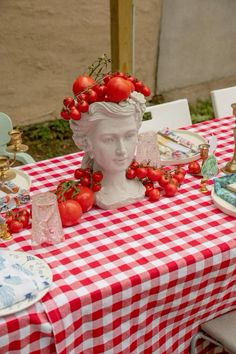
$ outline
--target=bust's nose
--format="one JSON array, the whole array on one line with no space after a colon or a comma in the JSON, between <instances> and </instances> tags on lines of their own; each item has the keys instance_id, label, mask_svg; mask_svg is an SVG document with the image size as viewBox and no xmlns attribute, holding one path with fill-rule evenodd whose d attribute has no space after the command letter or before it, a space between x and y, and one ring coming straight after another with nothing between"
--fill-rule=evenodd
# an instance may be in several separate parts
<instances>
[{"instance_id":1,"label":"bust's nose","mask_svg":"<svg viewBox=\"0 0 236 354\"><path fill-rule=\"evenodd\" d=\"M126 155L127 150L125 144L124 140L122 139L120 139L117 141L116 154L122 156Z\"/></svg>"}]
</instances>

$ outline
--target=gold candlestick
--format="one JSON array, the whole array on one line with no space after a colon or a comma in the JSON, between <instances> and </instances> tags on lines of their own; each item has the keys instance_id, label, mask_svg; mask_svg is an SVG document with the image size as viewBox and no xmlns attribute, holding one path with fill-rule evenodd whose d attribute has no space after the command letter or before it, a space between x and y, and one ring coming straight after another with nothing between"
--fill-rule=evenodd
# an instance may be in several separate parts
<instances>
[{"instance_id":1,"label":"gold candlestick","mask_svg":"<svg viewBox=\"0 0 236 354\"><path fill-rule=\"evenodd\" d=\"M7 150L9 152L13 153L20 152L24 152L28 150L28 146L23 144L22 143L22 132L16 129L13 129L9 134L11 139L8 145Z\"/></svg>"},{"instance_id":2,"label":"gold candlestick","mask_svg":"<svg viewBox=\"0 0 236 354\"><path fill-rule=\"evenodd\" d=\"M234 141L234 151L232 159L222 168L222 171L225 173L236 173L236 103L231 104L231 106L233 109L233 115L235 118L235 125L233 129Z\"/></svg>"},{"instance_id":3,"label":"gold candlestick","mask_svg":"<svg viewBox=\"0 0 236 354\"><path fill-rule=\"evenodd\" d=\"M8 181L16 177L16 175L15 171L11 170L10 167L14 164L15 160L14 159L11 163L10 160L7 156L0 156L0 186L2 181L3 182Z\"/></svg>"}]
</instances>

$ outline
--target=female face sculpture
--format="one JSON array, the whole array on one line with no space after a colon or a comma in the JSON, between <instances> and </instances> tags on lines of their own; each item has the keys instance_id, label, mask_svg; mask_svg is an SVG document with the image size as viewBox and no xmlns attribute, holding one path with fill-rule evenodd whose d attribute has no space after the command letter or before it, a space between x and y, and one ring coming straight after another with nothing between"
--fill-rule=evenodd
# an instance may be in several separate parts
<instances>
[{"instance_id":1,"label":"female face sculpture","mask_svg":"<svg viewBox=\"0 0 236 354\"><path fill-rule=\"evenodd\" d=\"M135 93L124 103L120 104L108 102L97 102L91 105L88 114L84 114L80 121L71 121L70 125L73 131L73 138L77 146L84 150L85 154L82 163L82 167L92 167L93 170L100 170L103 174L102 187L100 191L96 193L96 204L104 209L111 209L122 206L143 198L145 191L144 187L139 181L126 179L126 170L130 164L134 157L138 136L138 130L141 124L143 113L145 109L145 100L141 94Z\"/></svg>"}]
</instances>

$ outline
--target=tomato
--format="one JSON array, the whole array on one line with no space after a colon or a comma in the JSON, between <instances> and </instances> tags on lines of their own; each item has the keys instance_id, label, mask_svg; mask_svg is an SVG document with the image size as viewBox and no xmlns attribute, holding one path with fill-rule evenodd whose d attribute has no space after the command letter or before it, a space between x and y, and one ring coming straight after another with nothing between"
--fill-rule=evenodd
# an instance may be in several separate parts
<instances>
[{"instance_id":1,"label":"tomato","mask_svg":"<svg viewBox=\"0 0 236 354\"><path fill-rule=\"evenodd\" d=\"M73 197L73 200L77 201L80 205L82 209L83 212L86 212L91 209L93 205L95 200L93 191L89 188L83 185L79 187L78 190L77 194Z\"/></svg>"},{"instance_id":2,"label":"tomato","mask_svg":"<svg viewBox=\"0 0 236 354\"><path fill-rule=\"evenodd\" d=\"M101 183L95 182L91 185L93 186L91 187L93 192L98 192L101 188L101 186L102 188Z\"/></svg>"},{"instance_id":3,"label":"tomato","mask_svg":"<svg viewBox=\"0 0 236 354\"><path fill-rule=\"evenodd\" d=\"M73 200L65 200L67 201L60 202L58 203L58 207L62 223L62 226L65 227L76 225L80 222L80 220L82 213L82 209L80 205L77 201Z\"/></svg>"},{"instance_id":4,"label":"tomato","mask_svg":"<svg viewBox=\"0 0 236 354\"><path fill-rule=\"evenodd\" d=\"M180 172L185 175L186 174L186 170L182 167L181 166L177 166L176 171L176 172Z\"/></svg>"},{"instance_id":5,"label":"tomato","mask_svg":"<svg viewBox=\"0 0 236 354\"><path fill-rule=\"evenodd\" d=\"M150 191L154 189L154 188L153 184L149 182L150 183L145 184L145 196L147 196L148 197L150 193Z\"/></svg>"},{"instance_id":6,"label":"tomato","mask_svg":"<svg viewBox=\"0 0 236 354\"><path fill-rule=\"evenodd\" d=\"M105 84L106 85L107 85L109 81L112 77L111 75L105 75L103 78L103 80Z\"/></svg>"},{"instance_id":7,"label":"tomato","mask_svg":"<svg viewBox=\"0 0 236 354\"><path fill-rule=\"evenodd\" d=\"M17 220L13 220L8 224L9 230L12 233L16 233L20 232L23 228L23 224L19 221Z\"/></svg>"},{"instance_id":8,"label":"tomato","mask_svg":"<svg viewBox=\"0 0 236 354\"><path fill-rule=\"evenodd\" d=\"M143 167L140 167L136 168L136 172L135 170L137 178L142 179L146 177L147 175L147 168Z\"/></svg>"},{"instance_id":9,"label":"tomato","mask_svg":"<svg viewBox=\"0 0 236 354\"><path fill-rule=\"evenodd\" d=\"M60 112L61 119L62 118L65 120L70 120L70 115L68 111L64 109Z\"/></svg>"},{"instance_id":10,"label":"tomato","mask_svg":"<svg viewBox=\"0 0 236 354\"><path fill-rule=\"evenodd\" d=\"M104 85L100 85L97 89L96 91L99 98L104 98L105 94L106 96L107 91L107 87Z\"/></svg>"},{"instance_id":11,"label":"tomato","mask_svg":"<svg viewBox=\"0 0 236 354\"><path fill-rule=\"evenodd\" d=\"M159 181L163 173L160 169L148 168L147 175L150 180L154 182L155 181Z\"/></svg>"},{"instance_id":12,"label":"tomato","mask_svg":"<svg viewBox=\"0 0 236 354\"><path fill-rule=\"evenodd\" d=\"M185 177L185 175L181 172L176 171L172 176L173 178L177 179L177 180L179 183L180 185L182 183Z\"/></svg>"},{"instance_id":13,"label":"tomato","mask_svg":"<svg viewBox=\"0 0 236 354\"><path fill-rule=\"evenodd\" d=\"M89 89L86 93L86 100L90 103L96 102L97 98L97 94L93 89Z\"/></svg>"},{"instance_id":14,"label":"tomato","mask_svg":"<svg viewBox=\"0 0 236 354\"><path fill-rule=\"evenodd\" d=\"M197 161L193 161L189 163L188 166L188 172L191 174L197 174L201 172L201 168L199 163Z\"/></svg>"},{"instance_id":15,"label":"tomato","mask_svg":"<svg viewBox=\"0 0 236 354\"><path fill-rule=\"evenodd\" d=\"M142 92L144 86L142 82L140 81L136 81L135 84L135 90L138 92Z\"/></svg>"},{"instance_id":16,"label":"tomato","mask_svg":"<svg viewBox=\"0 0 236 354\"><path fill-rule=\"evenodd\" d=\"M70 108L74 106L74 99L72 97L68 97L63 100L63 105L64 103L65 108Z\"/></svg>"},{"instance_id":17,"label":"tomato","mask_svg":"<svg viewBox=\"0 0 236 354\"><path fill-rule=\"evenodd\" d=\"M112 102L119 102L128 98L131 92L131 89L129 84L126 79L125 79L121 77L112 77L107 84L107 92L108 100Z\"/></svg>"},{"instance_id":18,"label":"tomato","mask_svg":"<svg viewBox=\"0 0 236 354\"><path fill-rule=\"evenodd\" d=\"M81 177L80 181L81 185L89 187L91 182L90 177L83 175L85 176Z\"/></svg>"},{"instance_id":19,"label":"tomato","mask_svg":"<svg viewBox=\"0 0 236 354\"><path fill-rule=\"evenodd\" d=\"M81 116L81 113L80 112L76 107L72 107L70 111L70 115L69 113L71 119L76 120L80 120Z\"/></svg>"},{"instance_id":20,"label":"tomato","mask_svg":"<svg viewBox=\"0 0 236 354\"><path fill-rule=\"evenodd\" d=\"M158 201L160 198L160 192L158 188L153 188L153 189L149 191L148 195L149 201L154 202L154 201Z\"/></svg>"},{"instance_id":21,"label":"tomato","mask_svg":"<svg viewBox=\"0 0 236 354\"><path fill-rule=\"evenodd\" d=\"M103 178L103 175L101 171L95 171L92 175L92 177L93 181L97 182L101 182Z\"/></svg>"},{"instance_id":22,"label":"tomato","mask_svg":"<svg viewBox=\"0 0 236 354\"><path fill-rule=\"evenodd\" d=\"M151 92L150 88L148 86L144 86L141 90L141 92L145 97L150 96Z\"/></svg>"},{"instance_id":23,"label":"tomato","mask_svg":"<svg viewBox=\"0 0 236 354\"><path fill-rule=\"evenodd\" d=\"M163 187L164 187L169 183L171 178L169 174L163 173L160 178L159 181L158 180L160 186Z\"/></svg>"},{"instance_id":24,"label":"tomato","mask_svg":"<svg viewBox=\"0 0 236 354\"><path fill-rule=\"evenodd\" d=\"M84 176L84 169L80 168L79 168L74 171L74 175L75 179L79 179Z\"/></svg>"},{"instance_id":25,"label":"tomato","mask_svg":"<svg viewBox=\"0 0 236 354\"><path fill-rule=\"evenodd\" d=\"M80 112L84 113L88 111L89 107L89 105L87 101L86 100L83 100L79 101L76 105L76 107Z\"/></svg>"},{"instance_id":26,"label":"tomato","mask_svg":"<svg viewBox=\"0 0 236 354\"><path fill-rule=\"evenodd\" d=\"M133 160L130 166L130 167L135 169L139 167L139 163L137 161Z\"/></svg>"},{"instance_id":27,"label":"tomato","mask_svg":"<svg viewBox=\"0 0 236 354\"><path fill-rule=\"evenodd\" d=\"M96 84L94 80L91 76L86 75L82 75L78 77L77 77L74 82L73 85L72 90L74 94L74 95L78 95L80 92L85 90L91 87Z\"/></svg>"},{"instance_id":28,"label":"tomato","mask_svg":"<svg viewBox=\"0 0 236 354\"><path fill-rule=\"evenodd\" d=\"M134 179L136 176L136 172L134 168L130 167L129 167L126 172L126 178L129 179Z\"/></svg>"},{"instance_id":29,"label":"tomato","mask_svg":"<svg viewBox=\"0 0 236 354\"><path fill-rule=\"evenodd\" d=\"M171 197L175 195L177 193L178 189L176 184L170 181L165 187L165 194L167 197Z\"/></svg>"},{"instance_id":30,"label":"tomato","mask_svg":"<svg viewBox=\"0 0 236 354\"><path fill-rule=\"evenodd\" d=\"M21 224L22 223L23 228L27 228L29 225L29 217L25 215L19 215L17 218L17 222L18 220Z\"/></svg>"},{"instance_id":31,"label":"tomato","mask_svg":"<svg viewBox=\"0 0 236 354\"><path fill-rule=\"evenodd\" d=\"M132 93L135 89L135 86L130 80L126 80L130 87Z\"/></svg>"}]
</instances>

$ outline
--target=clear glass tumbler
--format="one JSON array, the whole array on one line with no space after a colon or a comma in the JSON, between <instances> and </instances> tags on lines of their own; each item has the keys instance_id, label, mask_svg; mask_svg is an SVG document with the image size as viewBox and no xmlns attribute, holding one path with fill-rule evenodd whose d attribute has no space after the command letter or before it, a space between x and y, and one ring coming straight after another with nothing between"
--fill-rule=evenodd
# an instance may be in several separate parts
<instances>
[{"instance_id":1,"label":"clear glass tumbler","mask_svg":"<svg viewBox=\"0 0 236 354\"><path fill-rule=\"evenodd\" d=\"M46 192L37 194L32 197L32 244L41 244L43 243L54 244L64 241L64 234L63 230L56 197L54 193L50 192Z\"/></svg>"}]
</instances>

